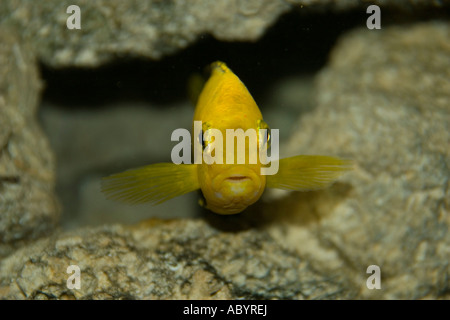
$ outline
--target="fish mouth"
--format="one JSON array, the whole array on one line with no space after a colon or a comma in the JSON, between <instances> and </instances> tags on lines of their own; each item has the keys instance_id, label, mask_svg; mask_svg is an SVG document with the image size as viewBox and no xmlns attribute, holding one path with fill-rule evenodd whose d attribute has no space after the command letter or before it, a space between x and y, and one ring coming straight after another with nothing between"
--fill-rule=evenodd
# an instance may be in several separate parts
<instances>
[{"instance_id":1,"label":"fish mouth","mask_svg":"<svg viewBox=\"0 0 450 320\"><path fill-rule=\"evenodd\" d=\"M254 171L247 168L243 168L240 166L235 166L219 174L213 179L212 184L214 191L220 191L227 185L233 186L233 189L236 189L240 186L246 186L250 187L252 185L253 189L255 187L259 189L260 180L258 176Z\"/></svg>"},{"instance_id":2,"label":"fish mouth","mask_svg":"<svg viewBox=\"0 0 450 320\"><path fill-rule=\"evenodd\" d=\"M224 179L230 182L242 182L246 180L251 180L251 178L247 176L241 175L232 175Z\"/></svg>"},{"instance_id":3,"label":"fish mouth","mask_svg":"<svg viewBox=\"0 0 450 320\"><path fill-rule=\"evenodd\" d=\"M263 192L265 183L265 178L258 175L256 170L251 167L235 165L237 166L231 166L222 171L209 181L209 187L202 190L206 200L208 208L217 213L224 214L233 214L241 212L248 206L257 201Z\"/></svg>"},{"instance_id":4,"label":"fish mouth","mask_svg":"<svg viewBox=\"0 0 450 320\"><path fill-rule=\"evenodd\" d=\"M254 193L259 193L261 186L261 179L251 170L244 170L240 167L234 167L213 179L212 184L212 188L216 195L230 203L237 201L245 202L254 196Z\"/></svg>"}]
</instances>

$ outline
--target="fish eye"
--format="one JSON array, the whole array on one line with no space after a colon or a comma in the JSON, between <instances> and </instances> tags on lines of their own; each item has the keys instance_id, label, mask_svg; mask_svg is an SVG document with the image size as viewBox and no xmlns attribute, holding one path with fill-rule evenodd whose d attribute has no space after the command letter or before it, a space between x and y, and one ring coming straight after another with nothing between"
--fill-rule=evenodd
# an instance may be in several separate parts
<instances>
[{"instance_id":1,"label":"fish eye","mask_svg":"<svg viewBox=\"0 0 450 320\"><path fill-rule=\"evenodd\" d=\"M206 143L204 139L203 138L203 130L201 130L198 137L198 141L201 143L203 151L206 147Z\"/></svg>"},{"instance_id":2,"label":"fish eye","mask_svg":"<svg viewBox=\"0 0 450 320\"><path fill-rule=\"evenodd\" d=\"M202 128L199 134L199 135L198 139L202 146L202 149L205 150L206 146L212 141L209 141L208 136L205 141L204 136L204 134L211 128L211 124L207 122L203 122L202 124Z\"/></svg>"},{"instance_id":3,"label":"fish eye","mask_svg":"<svg viewBox=\"0 0 450 320\"><path fill-rule=\"evenodd\" d=\"M271 137L270 128L267 128L266 130L266 134L263 141L263 145L266 144L267 144L267 145L269 149L271 145L270 140Z\"/></svg>"},{"instance_id":4,"label":"fish eye","mask_svg":"<svg viewBox=\"0 0 450 320\"><path fill-rule=\"evenodd\" d=\"M269 149L270 147L270 141L271 135L270 128L266 122L263 120L261 119L257 121L257 129L265 129L266 131L265 136L262 141L262 145L264 145L267 143Z\"/></svg>"}]
</instances>

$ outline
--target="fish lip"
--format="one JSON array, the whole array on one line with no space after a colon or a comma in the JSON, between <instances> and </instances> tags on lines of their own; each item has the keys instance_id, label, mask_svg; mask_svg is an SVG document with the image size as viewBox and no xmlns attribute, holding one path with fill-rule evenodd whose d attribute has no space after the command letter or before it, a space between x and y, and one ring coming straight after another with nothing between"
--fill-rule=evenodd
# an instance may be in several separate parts
<instances>
[{"instance_id":1,"label":"fish lip","mask_svg":"<svg viewBox=\"0 0 450 320\"><path fill-rule=\"evenodd\" d=\"M225 169L209 181L209 187L205 196L209 206L214 212L222 214L234 214L243 211L244 209L258 200L263 190L265 181L264 177L260 177L252 167L241 166L236 165Z\"/></svg>"},{"instance_id":2,"label":"fish lip","mask_svg":"<svg viewBox=\"0 0 450 320\"><path fill-rule=\"evenodd\" d=\"M227 177L224 179L230 182L241 182L246 180L250 180L252 179L248 176L244 175L235 174Z\"/></svg>"},{"instance_id":3,"label":"fish lip","mask_svg":"<svg viewBox=\"0 0 450 320\"><path fill-rule=\"evenodd\" d=\"M251 169L240 166L233 166L217 175L212 180L211 186L214 191L221 191L224 182L228 184L236 184L249 183L251 180L255 185L256 187L260 188L260 182L257 174Z\"/></svg>"}]
</instances>

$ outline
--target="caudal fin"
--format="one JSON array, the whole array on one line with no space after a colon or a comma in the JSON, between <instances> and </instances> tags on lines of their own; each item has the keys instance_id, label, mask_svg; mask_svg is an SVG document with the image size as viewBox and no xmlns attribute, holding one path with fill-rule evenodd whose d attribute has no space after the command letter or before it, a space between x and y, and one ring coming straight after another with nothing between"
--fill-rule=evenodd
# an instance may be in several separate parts
<instances>
[{"instance_id":1,"label":"caudal fin","mask_svg":"<svg viewBox=\"0 0 450 320\"><path fill-rule=\"evenodd\" d=\"M191 164L158 163L134 169L102 178L102 191L108 198L130 204L139 204L149 202L154 204L158 204L178 196L182 195L200 188L197 175L197 165Z\"/></svg>"},{"instance_id":2,"label":"caudal fin","mask_svg":"<svg viewBox=\"0 0 450 320\"><path fill-rule=\"evenodd\" d=\"M286 190L305 191L322 189L329 186L339 177L347 171L352 170L352 161L328 156L318 156L300 155L279 160L279 171L274 175L270 175L266 176L266 186L270 188L277 188Z\"/></svg>"}]
</instances>

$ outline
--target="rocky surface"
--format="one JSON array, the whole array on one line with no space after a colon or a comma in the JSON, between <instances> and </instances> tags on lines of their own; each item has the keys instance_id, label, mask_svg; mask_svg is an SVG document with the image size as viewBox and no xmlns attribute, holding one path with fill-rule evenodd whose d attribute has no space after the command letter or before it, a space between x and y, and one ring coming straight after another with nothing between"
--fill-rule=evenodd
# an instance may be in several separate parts
<instances>
[{"instance_id":1,"label":"rocky surface","mask_svg":"<svg viewBox=\"0 0 450 320\"><path fill-rule=\"evenodd\" d=\"M59 235L40 241L29 247L17 251L15 255L1 261L0 296L9 299L159 299L293 299L351 298L354 294L341 279L316 272L307 261L279 246L266 232L253 229L237 233L221 231L210 226L203 220L149 220L131 228L125 228L119 225L94 229L81 229L69 234ZM80 289L68 289L67 282L70 276L66 271L71 264L80 267Z\"/></svg>"},{"instance_id":2,"label":"rocky surface","mask_svg":"<svg viewBox=\"0 0 450 320\"><path fill-rule=\"evenodd\" d=\"M0 32L0 183L0 257L9 253L16 247L25 242L50 233L55 229L59 216L59 209L54 192L55 179L54 168L54 157L46 137L43 133L35 117L42 85L38 75L36 61L28 46L21 43L12 30L2 30Z\"/></svg>"},{"instance_id":3,"label":"rocky surface","mask_svg":"<svg viewBox=\"0 0 450 320\"><path fill-rule=\"evenodd\" d=\"M266 29L272 25L280 15L292 9L298 9L304 11L348 10L362 5L358 0L335 1L329 0L224 0L187 2L183 0L161 1L157 0L147 1L134 0L130 1L110 0L91 1L87 0L76 1L81 11L81 30L67 30L66 22L70 14L66 13L68 7L74 4L71 0L38 2L22 0L2 0L0 4L0 27L11 26L32 44L39 58L47 64L54 67L83 66L97 66L124 55L146 57L158 59L187 47L203 35L208 34L220 40L231 41L255 41L263 35ZM407 7L416 7L439 6L438 2L431 3L426 0L406 0L393 2L379 0L372 3L388 6Z\"/></svg>"},{"instance_id":4,"label":"rocky surface","mask_svg":"<svg viewBox=\"0 0 450 320\"><path fill-rule=\"evenodd\" d=\"M67 30L66 21L69 16L66 12L68 6L74 4L71 0L36 2L13 0L1 1L0 8L2 25L13 25L23 30L24 37L29 38L42 60L46 63L55 67L70 66L95 66L122 55L143 56L157 59L182 49L194 42L201 34L211 34L221 40L255 40L284 12L290 9L290 5L283 1L260 0L256 1L230 1L226 0L185 2L181 0L169 1L106 1L78 1L77 5L81 8L81 30Z\"/></svg>"},{"instance_id":5,"label":"rocky surface","mask_svg":"<svg viewBox=\"0 0 450 320\"><path fill-rule=\"evenodd\" d=\"M330 259L329 263L355 274L373 264L380 266L383 280L382 290L367 290L361 280L361 297L368 298L376 297L402 299L433 298L449 298L449 277L450 237L448 233L450 222L449 209L450 143L450 81L450 47L449 43L450 27L449 23L429 23L403 27L387 28L380 32L369 32L365 29L356 30L342 37L332 54L329 66L319 74L316 90L317 106L314 111L303 116L298 124L299 131L291 140L288 147L290 154L335 154L356 160L356 169L332 189L315 194L312 198L302 195L297 202L294 194L282 199L279 207L273 210L285 212L285 219L291 222L286 234L279 234L278 239L292 249L311 254L315 260L322 256ZM314 223L304 223L307 216L314 217ZM274 235L279 233L278 227L273 227ZM295 227L294 219L301 219ZM300 201L310 201L304 205Z\"/></svg>"},{"instance_id":6,"label":"rocky surface","mask_svg":"<svg viewBox=\"0 0 450 320\"><path fill-rule=\"evenodd\" d=\"M342 35L330 56L330 61L316 77L314 101L309 101L311 84L302 76L287 81L269 103L275 111L279 98L290 111L274 121L276 127L287 121L294 134L281 149L285 155L302 154L340 155L356 161L355 171L345 176L329 190L305 193L268 192L263 200L242 215L227 217L202 213L183 202L179 207L157 207L152 214L164 216L167 212L200 215L202 219L148 220L136 225L107 225L56 232L59 212L54 193L55 169L52 151L35 118L41 87L36 65L36 58L51 66L95 66L125 54L157 58L185 47L204 32L225 40L256 40L281 13L293 5L330 6L340 9L356 6L356 1L339 2L339 8L328 1L264 1L232 2L218 1L206 12L202 2L187 8L182 1L160 2L79 2L87 16L82 30L69 32L65 27L67 2L46 2L40 7L35 2L7 0L0 3L0 237L0 297L8 299L178 299L350 299L354 298L413 299L450 299L449 270L450 243L449 224L450 113L450 66L450 23L437 21L385 27L381 30L358 29ZM112 130L124 119L142 129L149 120L155 128L168 115L163 112L158 117L144 108L137 111L110 110L100 113L50 110L44 120L59 136L50 138L64 164L57 173L68 179L62 186L79 197L78 218L86 224L102 224L109 213L128 217L137 209L116 207L97 201L96 186L106 167L121 166L128 154L156 159L156 153L169 148L142 141L147 150L140 155L135 145L127 145L127 139L136 141L133 130L124 135ZM366 286L369 265L379 265L381 272L381 290L369 290ZM66 268L71 265L80 266L81 289L68 289ZM171 124L183 127L181 115L190 111L182 106ZM298 100L299 121L292 122ZM127 149L114 148L117 144L126 145ZM143 208L142 217L150 212Z\"/></svg>"}]
</instances>

